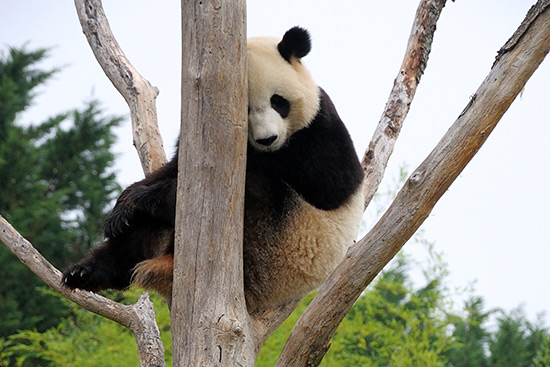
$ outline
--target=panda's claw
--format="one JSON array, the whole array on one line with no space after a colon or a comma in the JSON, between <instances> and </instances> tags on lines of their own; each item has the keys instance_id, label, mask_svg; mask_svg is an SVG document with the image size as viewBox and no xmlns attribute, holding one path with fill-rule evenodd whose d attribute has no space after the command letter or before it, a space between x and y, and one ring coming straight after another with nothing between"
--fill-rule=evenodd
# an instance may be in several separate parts
<instances>
[{"instance_id":1,"label":"panda's claw","mask_svg":"<svg viewBox=\"0 0 550 367\"><path fill-rule=\"evenodd\" d=\"M104 224L104 235L108 238L115 238L125 232L131 225L131 220L134 214L134 210L125 206L121 208L120 206L115 206L115 207L109 216L106 220Z\"/></svg>"},{"instance_id":2,"label":"panda's claw","mask_svg":"<svg viewBox=\"0 0 550 367\"><path fill-rule=\"evenodd\" d=\"M71 289L75 289L77 288L82 289L91 290L92 287L90 275L92 274L91 269L89 266L79 264L75 264L67 269L63 272L62 280L62 284L67 287Z\"/></svg>"}]
</instances>

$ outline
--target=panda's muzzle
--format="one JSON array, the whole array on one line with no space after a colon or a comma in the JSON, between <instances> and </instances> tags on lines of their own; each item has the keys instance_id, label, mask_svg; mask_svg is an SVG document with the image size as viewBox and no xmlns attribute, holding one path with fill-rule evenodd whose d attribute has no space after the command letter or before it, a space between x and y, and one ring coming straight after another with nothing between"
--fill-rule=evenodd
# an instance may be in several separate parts
<instances>
[{"instance_id":1,"label":"panda's muzzle","mask_svg":"<svg viewBox=\"0 0 550 367\"><path fill-rule=\"evenodd\" d=\"M273 135L267 138L257 139L256 138L256 142L261 145L268 147L269 146L275 141L276 141L278 137L277 135Z\"/></svg>"}]
</instances>

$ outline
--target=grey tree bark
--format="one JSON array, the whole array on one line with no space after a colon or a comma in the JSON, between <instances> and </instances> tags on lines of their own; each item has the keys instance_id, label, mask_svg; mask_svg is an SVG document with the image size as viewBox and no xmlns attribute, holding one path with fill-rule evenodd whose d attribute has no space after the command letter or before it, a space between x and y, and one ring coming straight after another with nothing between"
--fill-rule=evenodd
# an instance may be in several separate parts
<instances>
[{"instance_id":1,"label":"grey tree bark","mask_svg":"<svg viewBox=\"0 0 550 367\"><path fill-rule=\"evenodd\" d=\"M147 293L142 294L137 302L133 305L127 306L90 292L78 290L72 291L62 285L60 271L54 267L24 238L0 215L0 239L20 260L24 264L54 290L86 309L97 314L112 320L128 328L135 336L140 357L140 366L149 366L164 367L164 348L161 341L158 327L155 320L153 305L149 298Z\"/></svg>"}]
</instances>

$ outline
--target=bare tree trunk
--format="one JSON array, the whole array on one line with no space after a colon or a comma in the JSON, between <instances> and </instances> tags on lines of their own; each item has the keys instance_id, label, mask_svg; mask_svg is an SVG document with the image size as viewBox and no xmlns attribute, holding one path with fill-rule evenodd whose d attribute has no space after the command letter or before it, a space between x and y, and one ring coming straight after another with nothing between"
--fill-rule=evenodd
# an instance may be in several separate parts
<instances>
[{"instance_id":1,"label":"bare tree trunk","mask_svg":"<svg viewBox=\"0 0 550 367\"><path fill-rule=\"evenodd\" d=\"M317 366L328 348L329 341L335 330L360 294L425 220L435 204L481 147L495 126L550 50L550 0L544 0L537 3L530 11L525 20L514 35L499 52L497 59L490 72L457 120L428 157L412 174L387 211L371 231L357 245L352 247L343 261L323 286L297 323L278 361L276 366Z\"/></svg>"},{"instance_id":2,"label":"bare tree trunk","mask_svg":"<svg viewBox=\"0 0 550 367\"><path fill-rule=\"evenodd\" d=\"M227 366L234 365L253 366L256 355L256 348L252 337L243 293L242 254L246 153L248 90L246 64L246 4L244 0L204 0L200 1L182 1L183 48L182 83L182 121L179 147L179 162L174 276L172 306L172 338L174 366Z\"/></svg>"}]
</instances>

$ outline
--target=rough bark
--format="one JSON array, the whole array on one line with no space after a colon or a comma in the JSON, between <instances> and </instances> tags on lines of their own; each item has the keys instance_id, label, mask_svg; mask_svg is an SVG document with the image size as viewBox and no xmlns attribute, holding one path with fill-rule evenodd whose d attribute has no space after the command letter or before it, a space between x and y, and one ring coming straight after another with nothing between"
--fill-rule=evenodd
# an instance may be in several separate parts
<instances>
[{"instance_id":1,"label":"rough bark","mask_svg":"<svg viewBox=\"0 0 550 367\"><path fill-rule=\"evenodd\" d=\"M128 104L131 116L133 141L139 156L143 171L146 175L160 167L166 162L166 157L163 147L162 139L158 127L155 99L158 94L158 88L154 87L135 69L127 58L113 35L103 8L101 0L75 0L75 6L83 31L96 58L106 75ZM164 366L164 350L160 337L160 332L156 324L153 306L145 292L136 304L132 306L135 314L129 325L125 325L134 333L139 351L141 366ZM83 307L99 314L99 312L90 309L89 303L78 303Z\"/></svg>"},{"instance_id":2,"label":"rough bark","mask_svg":"<svg viewBox=\"0 0 550 367\"><path fill-rule=\"evenodd\" d=\"M133 133L133 141L139 155L143 170L147 174L162 166L166 161L166 156L163 147L162 139L158 128L155 99L158 94L158 89L154 87L144 78L139 74L126 57L113 35L103 9L101 0L75 0L75 4L82 29L98 62L110 80L126 101L130 109Z\"/></svg>"},{"instance_id":3,"label":"rough bark","mask_svg":"<svg viewBox=\"0 0 550 367\"><path fill-rule=\"evenodd\" d=\"M512 38L501 50L490 72L457 120L426 159L412 174L390 207L375 226L357 245L352 247L343 261L323 286L316 297L297 323L276 366L317 366L328 348L330 338L353 303L365 288L414 233L430 213L435 204L481 147L495 126L550 50L550 0L537 2Z\"/></svg>"},{"instance_id":4,"label":"rough bark","mask_svg":"<svg viewBox=\"0 0 550 367\"><path fill-rule=\"evenodd\" d=\"M242 254L247 123L248 94L246 64L246 4L244 0L203 0L199 1L182 1L183 48L182 79L182 133L180 137L174 277L171 316L174 366L253 366L257 351L251 332L243 294Z\"/></svg>"}]
</instances>

